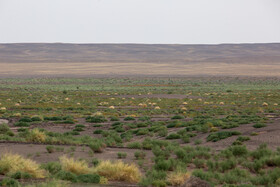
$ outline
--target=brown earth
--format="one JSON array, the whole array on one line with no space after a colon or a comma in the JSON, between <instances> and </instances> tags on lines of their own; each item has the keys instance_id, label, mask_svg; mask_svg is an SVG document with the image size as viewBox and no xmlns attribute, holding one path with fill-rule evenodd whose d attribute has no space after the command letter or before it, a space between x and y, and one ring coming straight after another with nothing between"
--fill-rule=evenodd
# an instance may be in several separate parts
<instances>
[{"instance_id":1,"label":"brown earth","mask_svg":"<svg viewBox=\"0 0 280 187\"><path fill-rule=\"evenodd\" d=\"M0 77L71 77L99 77L138 76L256 76L280 76L280 44L233 44L211 45L161 45L129 44L29 44L0 44Z\"/></svg>"}]
</instances>

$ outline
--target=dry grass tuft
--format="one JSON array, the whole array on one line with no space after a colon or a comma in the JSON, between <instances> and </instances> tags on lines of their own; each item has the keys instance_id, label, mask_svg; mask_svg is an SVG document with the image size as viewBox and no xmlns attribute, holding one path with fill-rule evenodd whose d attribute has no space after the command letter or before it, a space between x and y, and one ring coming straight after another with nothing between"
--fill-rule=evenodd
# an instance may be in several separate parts
<instances>
[{"instance_id":1,"label":"dry grass tuft","mask_svg":"<svg viewBox=\"0 0 280 187\"><path fill-rule=\"evenodd\" d=\"M87 163L83 160L79 161L80 160L76 160L73 158L69 158L65 156L63 156L59 158L59 159L61 163L62 167L63 170L71 172L79 175L82 174L86 174L90 172L90 170Z\"/></svg>"},{"instance_id":2,"label":"dry grass tuft","mask_svg":"<svg viewBox=\"0 0 280 187\"><path fill-rule=\"evenodd\" d=\"M114 163L110 161L102 161L95 169L98 174L105 177L109 180L124 181L132 183L136 183L140 181L141 174L138 168L135 164L126 164L121 161L114 162Z\"/></svg>"},{"instance_id":3,"label":"dry grass tuft","mask_svg":"<svg viewBox=\"0 0 280 187\"><path fill-rule=\"evenodd\" d=\"M35 178L44 178L46 173L46 171L42 169L40 169L40 166L35 162L29 159L26 159L21 156L17 154L16 154L7 153L2 156L1 155L0 166L0 170L1 174L8 175L10 175L16 172L23 172L28 173Z\"/></svg>"},{"instance_id":4,"label":"dry grass tuft","mask_svg":"<svg viewBox=\"0 0 280 187\"><path fill-rule=\"evenodd\" d=\"M169 183L173 186L179 186L183 185L190 176L190 174L189 173L179 172L173 172L169 174L168 173L167 179Z\"/></svg>"},{"instance_id":5,"label":"dry grass tuft","mask_svg":"<svg viewBox=\"0 0 280 187\"><path fill-rule=\"evenodd\" d=\"M36 128L32 130L31 131L27 138L28 141L35 142L44 143L46 139L46 135L45 133L40 131L40 130Z\"/></svg>"}]
</instances>

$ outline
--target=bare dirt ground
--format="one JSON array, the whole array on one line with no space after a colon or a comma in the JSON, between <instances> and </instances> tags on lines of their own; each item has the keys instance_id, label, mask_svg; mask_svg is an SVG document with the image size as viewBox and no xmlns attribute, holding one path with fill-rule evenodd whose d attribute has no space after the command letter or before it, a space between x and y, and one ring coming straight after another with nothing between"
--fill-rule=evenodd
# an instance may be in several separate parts
<instances>
[{"instance_id":1,"label":"bare dirt ground","mask_svg":"<svg viewBox=\"0 0 280 187\"><path fill-rule=\"evenodd\" d=\"M11 77L40 77L44 76L51 77L66 77L75 76L79 77L88 76L94 77L111 76L252 76L256 77L265 76L269 76L280 77L280 68L279 63L272 64L260 63L259 64L239 63L232 64L228 63L210 63L177 64L169 63L164 64L152 63L145 63L147 64L139 63L53 63L0 63L0 78Z\"/></svg>"}]
</instances>

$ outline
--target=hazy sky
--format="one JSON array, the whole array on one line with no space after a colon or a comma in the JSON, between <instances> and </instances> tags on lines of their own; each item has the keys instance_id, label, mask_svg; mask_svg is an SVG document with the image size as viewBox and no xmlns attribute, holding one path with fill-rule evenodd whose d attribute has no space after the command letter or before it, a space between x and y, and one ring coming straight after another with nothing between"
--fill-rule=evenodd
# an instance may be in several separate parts
<instances>
[{"instance_id":1,"label":"hazy sky","mask_svg":"<svg viewBox=\"0 0 280 187\"><path fill-rule=\"evenodd\" d=\"M193 44L226 43L253 43L280 42L280 0L0 0L0 43L39 42L96 43L170 43Z\"/></svg>"}]
</instances>

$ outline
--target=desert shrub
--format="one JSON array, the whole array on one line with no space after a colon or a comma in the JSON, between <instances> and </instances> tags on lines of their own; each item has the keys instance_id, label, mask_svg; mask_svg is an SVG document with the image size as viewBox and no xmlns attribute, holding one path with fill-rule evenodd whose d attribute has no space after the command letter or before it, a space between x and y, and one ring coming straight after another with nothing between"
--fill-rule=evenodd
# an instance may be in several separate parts
<instances>
[{"instance_id":1,"label":"desert shrub","mask_svg":"<svg viewBox=\"0 0 280 187\"><path fill-rule=\"evenodd\" d=\"M99 165L95 168L96 172L101 176L103 176L107 178L108 180L123 181L134 183L138 183L140 181L141 173L135 164L126 164L120 161L114 162L115 163L108 161L101 161Z\"/></svg>"},{"instance_id":2,"label":"desert shrub","mask_svg":"<svg viewBox=\"0 0 280 187\"><path fill-rule=\"evenodd\" d=\"M159 170L166 171L170 170L171 166L171 162L168 160L163 159L161 158L157 158L155 163L154 165L154 169Z\"/></svg>"},{"instance_id":3,"label":"desert shrub","mask_svg":"<svg viewBox=\"0 0 280 187\"><path fill-rule=\"evenodd\" d=\"M27 128L20 128L16 131L21 132L28 132L29 129Z\"/></svg>"},{"instance_id":4,"label":"desert shrub","mask_svg":"<svg viewBox=\"0 0 280 187\"><path fill-rule=\"evenodd\" d=\"M240 168L236 168L226 173L222 176L221 181L222 181L229 184L236 184L242 181L243 180L245 179L243 178L248 178L248 172L246 170L238 169Z\"/></svg>"},{"instance_id":5,"label":"desert shrub","mask_svg":"<svg viewBox=\"0 0 280 187\"><path fill-rule=\"evenodd\" d=\"M61 165L63 170L74 173L75 174L85 174L89 172L89 168L87 163L83 160L79 161L74 159L75 158L68 158L65 156L63 156L59 158Z\"/></svg>"},{"instance_id":6,"label":"desert shrub","mask_svg":"<svg viewBox=\"0 0 280 187\"><path fill-rule=\"evenodd\" d=\"M146 157L146 153L143 151L136 151L134 154L134 155L137 160L140 159L144 159Z\"/></svg>"},{"instance_id":7,"label":"desert shrub","mask_svg":"<svg viewBox=\"0 0 280 187\"><path fill-rule=\"evenodd\" d=\"M237 161L235 159L231 158L232 159L228 159L219 163L218 166L219 166L219 170L220 172L224 172L231 169L235 168L237 164Z\"/></svg>"},{"instance_id":8,"label":"desert shrub","mask_svg":"<svg viewBox=\"0 0 280 187\"><path fill-rule=\"evenodd\" d=\"M20 187L20 185L18 181L14 179L10 178L4 178L1 182L0 180L0 185L4 187L6 186L9 187Z\"/></svg>"},{"instance_id":9,"label":"desert shrub","mask_svg":"<svg viewBox=\"0 0 280 187\"><path fill-rule=\"evenodd\" d=\"M32 119L28 117L24 117L20 119L19 122L32 122Z\"/></svg>"},{"instance_id":10,"label":"desert shrub","mask_svg":"<svg viewBox=\"0 0 280 187\"><path fill-rule=\"evenodd\" d=\"M167 183L166 185L165 180L167 176L167 175L165 171L158 171L154 169L147 171L146 174L146 178L142 178L141 183L140 181L140 185L145 186L151 186L152 184L157 185L165 185L166 187ZM163 182L158 182L161 181Z\"/></svg>"},{"instance_id":11,"label":"desert shrub","mask_svg":"<svg viewBox=\"0 0 280 187\"><path fill-rule=\"evenodd\" d=\"M42 119L38 116L33 116L35 117L31 117L31 121L34 122L42 121Z\"/></svg>"},{"instance_id":12,"label":"desert shrub","mask_svg":"<svg viewBox=\"0 0 280 187\"><path fill-rule=\"evenodd\" d=\"M14 126L19 127L29 127L30 125L28 123L24 122L16 122L14 125Z\"/></svg>"},{"instance_id":13,"label":"desert shrub","mask_svg":"<svg viewBox=\"0 0 280 187\"><path fill-rule=\"evenodd\" d=\"M167 181L173 186L179 186L183 185L190 176L190 174L185 172L181 172L177 171L178 172L173 172L168 174L167 177Z\"/></svg>"},{"instance_id":14,"label":"desert shrub","mask_svg":"<svg viewBox=\"0 0 280 187\"><path fill-rule=\"evenodd\" d=\"M195 158L193 162L197 169L198 168L204 168L205 164L205 160L204 159L200 159L196 158L196 160Z\"/></svg>"},{"instance_id":15,"label":"desert shrub","mask_svg":"<svg viewBox=\"0 0 280 187\"><path fill-rule=\"evenodd\" d=\"M183 160L187 155L186 149L185 151L183 148L177 148L175 151L175 156L176 154L177 158Z\"/></svg>"},{"instance_id":16,"label":"desert shrub","mask_svg":"<svg viewBox=\"0 0 280 187\"><path fill-rule=\"evenodd\" d=\"M93 165L93 166L97 166L100 162L97 158L93 158L91 162Z\"/></svg>"},{"instance_id":17,"label":"desert shrub","mask_svg":"<svg viewBox=\"0 0 280 187\"><path fill-rule=\"evenodd\" d=\"M41 168L47 171L51 174L54 175L61 171L62 169L62 167L60 163L58 162L50 162L46 163L43 163L41 166Z\"/></svg>"},{"instance_id":18,"label":"desert shrub","mask_svg":"<svg viewBox=\"0 0 280 187\"><path fill-rule=\"evenodd\" d=\"M64 120L60 122L54 122L56 123L69 124L74 124L76 123L72 120L74 119L68 119Z\"/></svg>"},{"instance_id":19,"label":"desert shrub","mask_svg":"<svg viewBox=\"0 0 280 187\"><path fill-rule=\"evenodd\" d=\"M217 132L209 134L207 138L207 141L211 141L214 142L230 137L234 135L240 135L241 133L237 131L224 131L220 132Z\"/></svg>"},{"instance_id":20,"label":"desert shrub","mask_svg":"<svg viewBox=\"0 0 280 187\"><path fill-rule=\"evenodd\" d=\"M166 138L167 139L180 139L181 136L179 134L175 133L173 133L169 134Z\"/></svg>"},{"instance_id":21,"label":"desert shrub","mask_svg":"<svg viewBox=\"0 0 280 187\"><path fill-rule=\"evenodd\" d=\"M28 140L26 141L35 142L44 143L46 141L46 137L47 137L45 133L36 128L34 129L32 129L26 138Z\"/></svg>"},{"instance_id":22,"label":"desert shrub","mask_svg":"<svg viewBox=\"0 0 280 187\"><path fill-rule=\"evenodd\" d=\"M118 121L119 122L115 122L110 126L114 126L113 127L122 125L122 123Z\"/></svg>"},{"instance_id":23,"label":"desert shrub","mask_svg":"<svg viewBox=\"0 0 280 187\"><path fill-rule=\"evenodd\" d=\"M97 116L90 116L86 118L86 121L92 123L99 123L106 122L107 121L104 116L99 115Z\"/></svg>"},{"instance_id":24,"label":"desert shrub","mask_svg":"<svg viewBox=\"0 0 280 187\"><path fill-rule=\"evenodd\" d=\"M135 118L130 116L126 117L125 116L124 121L131 121L135 120Z\"/></svg>"},{"instance_id":25,"label":"desert shrub","mask_svg":"<svg viewBox=\"0 0 280 187\"><path fill-rule=\"evenodd\" d=\"M63 120L62 117L44 117L44 120L47 121L59 121Z\"/></svg>"},{"instance_id":26,"label":"desert shrub","mask_svg":"<svg viewBox=\"0 0 280 187\"><path fill-rule=\"evenodd\" d=\"M142 143L142 148L147 150L151 150L155 142L149 138L145 138L143 142Z\"/></svg>"},{"instance_id":27,"label":"desert shrub","mask_svg":"<svg viewBox=\"0 0 280 187\"><path fill-rule=\"evenodd\" d=\"M137 136L142 135L147 135L149 132L149 130L145 128L146 129L139 129L137 133L136 134Z\"/></svg>"},{"instance_id":28,"label":"desert shrub","mask_svg":"<svg viewBox=\"0 0 280 187\"><path fill-rule=\"evenodd\" d=\"M190 137L188 135L184 135L180 137L182 138L180 139L184 142L182 143L189 143L190 141Z\"/></svg>"},{"instance_id":29,"label":"desert shrub","mask_svg":"<svg viewBox=\"0 0 280 187\"><path fill-rule=\"evenodd\" d=\"M176 115L172 117L170 118L172 119L184 119L184 117L180 115Z\"/></svg>"},{"instance_id":30,"label":"desert shrub","mask_svg":"<svg viewBox=\"0 0 280 187\"><path fill-rule=\"evenodd\" d=\"M137 123L137 127L139 128L144 127L148 127L148 123L140 122L142 123Z\"/></svg>"},{"instance_id":31,"label":"desert shrub","mask_svg":"<svg viewBox=\"0 0 280 187\"><path fill-rule=\"evenodd\" d=\"M65 181L57 180L51 180L49 181L37 184L31 185L27 185L24 187L69 187L69 182Z\"/></svg>"},{"instance_id":32,"label":"desert shrub","mask_svg":"<svg viewBox=\"0 0 280 187\"><path fill-rule=\"evenodd\" d=\"M80 132L84 131L84 129L80 127L76 127L72 130L75 132L76 130L76 132Z\"/></svg>"},{"instance_id":33,"label":"desert shrub","mask_svg":"<svg viewBox=\"0 0 280 187\"><path fill-rule=\"evenodd\" d=\"M245 141L249 141L250 139L250 137L246 136L240 136L235 140L243 142Z\"/></svg>"},{"instance_id":34,"label":"desert shrub","mask_svg":"<svg viewBox=\"0 0 280 187\"><path fill-rule=\"evenodd\" d=\"M77 128L85 128L85 125L79 124L78 124L74 127Z\"/></svg>"},{"instance_id":35,"label":"desert shrub","mask_svg":"<svg viewBox=\"0 0 280 187\"><path fill-rule=\"evenodd\" d=\"M228 149L230 149L234 156L243 156L247 154L248 152L247 148L245 147L247 146L236 145L234 146L232 146Z\"/></svg>"},{"instance_id":36,"label":"desert shrub","mask_svg":"<svg viewBox=\"0 0 280 187\"><path fill-rule=\"evenodd\" d=\"M32 177L37 178L44 178L45 176L45 170L41 169L37 163L29 159L26 159L21 156L17 154L15 154L5 153L5 154L1 156L0 163L0 173L6 175L10 175L17 172L27 173L31 175Z\"/></svg>"},{"instance_id":37,"label":"desert shrub","mask_svg":"<svg viewBox=\"0 0 280 187\"><path fill-rule=\"evenodd\" d=\"M128 143L127 146L128 148L135 149L141 149L142 147L141 143L139 142L130 142L132 143Z\"/></svg>"},{"instance_id":38,"label":"desert shrub","mask_svg":"<svg viewBox=\"0 0 280 187\"><path fill-rule=\"evenodd\" d=\"M46 149L48 153L52 153L55 152L55 147L51 145L47 145L49 146L46 146Z\"/></svg>"},{"instance_id":39,"label":"desert shrub","mask_svg":"<svg viewBox=\"0 0 280 187\"><path fill-rule=\"evenodd\" d=\"M106 147L106 143L105 145L102 141L96 140L92 142L89 144L89 146L92 151L100 153L104 151L102 150Z\"/></svg>"},{"instance_id":40,"label":"desert shrub","mask_svg":"<svg viewBox=\"0 0 280 187\"><path fill-rule=\"evenodd\" d=\"M268 148L266 144L261 144L257 149L251 152L251 156L255 159L259 159L266 156L270 156L272 153L273 152L269 149Z\"/></svg>"},{"instance_id":41,"label":"desert shrub","mask_svg":"<svg viewBox=\"0 0 280 187\"><path fill-rule=\"evenodd\" d=\"M98 124L94 124L96 125L92 125L92 127L102 127L104 125Z\"/></svg>"},{"instance_id":42,"label":"desert shrub","mask_svg":"<svg viewBox=\"0 0 280 187\"><path fill-rule=\"evenodd\" d=\"M18 171L18 172L15 173L11 175L11 178L18 179L29 179L33 177L28 173Z\"/></svg>"},{"instance_id":43,"label":"desert shrub","mask_svg":"<svg viewBox=\"0 0 280 187\"><path fill-rule=\"evenodd\" d=\"M168 131L166 127L164 128L162 128L157 132L158 136L163 137L164 137L168 135Z\"/></svg>"},{"instance_id":44,"label":"desert shrub","mask_svg":"<svg viewBox=\"0 0 280 187\"><path fill-rule=\"evenodd\" d=\"M193 171L192 174L192 175L197 177L203 180L209 181L213 176L212 173L203 171L202 169L197 169Z\"/></svg>"},{"instance_id":45,"label":"desert shrub","mask_svg":"<svg viewBox=\"0 0 280 187\"><path fill-rule=\"evenodd\" d=\"M156 181L152 181L151 185L154 187L166 187L167 185L165 181L161 180L154 180Z\"/></svg>"},{"instance_id":46,"label":"desert shrub","mask_svg":"<svg viewBox=\"0 0 280 187\"><path fill-rule=\"evenodd\" d=\"M127 157L127 153L123 152L118 152L117 154L118 158L122 159L120 158L126 158Z\"/></svg>"},{"instance_id":47,"label":"desert shrub","mask_svg":"<svg viewBox=\"0 0 280 187\"><path fill-rule=\"evenodd\" d=\"M110 121L119 121L120 119L118 117L114 116L113 115L110 119Z\"/></svg>"},{"instance_id":48,"label":"desert shrub","mask_svg":"<svg viewBox=\"0 0 280 187\"><path fill-rule=\"evenodd\" d=\"M78 182L77 175L71 172L67 171L64 171L62 170L55 175L55 176L57 179L69 181L74 182L72 183Z\"/></svg>"},{"instance_id":49,"label":"desert shrub","mask_svg":"<svg viewBox=\"0 0 280 187\"><path fill-rule=\"evenodd\" d=\"M8 125L6 124L0 124L0 134L5 134L11 131Z\"/></svg>"},{"instance_id":50,"label":"desert shrub","mask_svg":"<svg viewBox=\"0 0 280 187\"><path fill-rule=\"evenodd\" d=\"M266 124L262 123L257 123L252 126L255 128L261 128L266 127Z\"/></svg>"},{"instance_id":51,"label":"desert shrub","mask_svg":"<svg viewBox=\"0 0 280 187\"><path fill-rule=\"evenodd\" d=\"M139 121L149 121L151 118L148 116L141 116L143 117L139 117Z\"/></svg>"},{"instance_id":52,"label":"desert shrub","mask_svg":"<svg viewBox=\"0 0 280 187\"><path fill-rule=\"evenodd\" d=\"M104 130L98 129L94 131L93 134L101 134L103 131Z\"/></svg>"},{"instance_id":53,"label":"desert shrub","mask_svg":"<svg viewBox=\"0 0 280 187\"><path fill-rule=\"evenodd\" d=\"M77 178L78 181L84 183L99 183L100 181L100 176L96 174L82 174L84 175L79 175Z\"/></svg>"}]
</instances>

